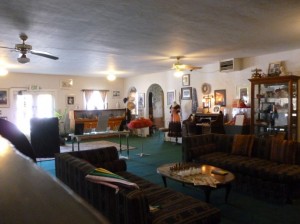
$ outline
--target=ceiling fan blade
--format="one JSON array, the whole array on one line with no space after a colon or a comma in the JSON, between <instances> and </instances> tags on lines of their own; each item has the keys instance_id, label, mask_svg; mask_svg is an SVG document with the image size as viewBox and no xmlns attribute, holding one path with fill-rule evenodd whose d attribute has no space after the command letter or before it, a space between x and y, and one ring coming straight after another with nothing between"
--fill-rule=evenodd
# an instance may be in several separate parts
<instances>
[{"instance_id":1,"label":"ceiling fan blade","mask_svg":"<svg viewBox=\"0 0 300 224\"><path fill-rule=\"evenodd\" d=\"M13 50L17 50L14 48L8 47L0 46L0 48L10 49Z\"/></svg>"},{"instance_id":2,"label":"ceiling fan blade","mask_svg":"<svg viewBox=\"0 0 300 224\"><path fill-rule=\"evenodd\" d=\"M50 54L50 53L38 51L32 50L29 52L32 53L32 54L44 57L55 60L57 60L60 58L58 57Z\"/></svg>"}]
</instances>

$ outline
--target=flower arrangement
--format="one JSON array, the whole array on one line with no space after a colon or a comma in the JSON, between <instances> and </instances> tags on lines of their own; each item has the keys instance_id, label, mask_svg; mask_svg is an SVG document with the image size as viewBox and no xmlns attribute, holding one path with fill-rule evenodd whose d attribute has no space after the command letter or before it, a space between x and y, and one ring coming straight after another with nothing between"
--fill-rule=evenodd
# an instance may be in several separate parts
<instances>
[{"instance_id":1,"label":"flower arrangement","mask_svg":"<svg viewBox=\"0 0 300 224\"><path fill-rule=\"evenodd\" d=\"M134 120L133 120L127 125L129 129L136 129L148 127L152 126L153 124L151 120L146 118L140 117L142 118L138 118Z\"/></svg>"}]
</instances>

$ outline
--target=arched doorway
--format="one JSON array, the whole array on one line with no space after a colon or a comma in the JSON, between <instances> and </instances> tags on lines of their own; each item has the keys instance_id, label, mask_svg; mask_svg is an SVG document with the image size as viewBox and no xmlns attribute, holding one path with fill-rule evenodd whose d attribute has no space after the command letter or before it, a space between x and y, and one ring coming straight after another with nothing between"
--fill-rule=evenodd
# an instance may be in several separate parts
<instances>
[{"instance_id":1,"label":"arched doorway","mask_svg":"<svg viewBox=\"0 0 300 224\"><path fill-rule=\"evenodd\" d=\"M164 127L165 126L164 107L164 94L163 90L160 85L156 84L153 84L148 88L147 93L147 97L148 101L147 106L148 104L149 119L151 119L156 128Z\"/></svg>"}]
</instances>

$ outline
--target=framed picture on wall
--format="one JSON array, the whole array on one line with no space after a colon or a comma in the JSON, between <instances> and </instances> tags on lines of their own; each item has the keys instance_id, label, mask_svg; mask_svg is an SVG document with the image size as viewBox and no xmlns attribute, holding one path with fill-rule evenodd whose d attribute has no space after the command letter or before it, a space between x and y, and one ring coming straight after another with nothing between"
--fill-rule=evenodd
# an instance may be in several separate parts
<instances>
[{"instance_id":1,"label":"framed picture on wall","mask_svg":"<svg viewBox=\"0 0 300 224\"><path fill-rule=\"evenodd\" d=\"M9 90L7 89L0 89L0 107L9 107Z\"/></svg>"},{"instance_id":2,"label":"framed picture on wall","mask_svg":"<svg viewBox=\"0 0 300 224\"><path fill-rule=\"evenodd\" d=\"M249 95L248 91L248 87L238 87L238 95L239 99L245 99L243 98L248 97L248 93Z\"/></svg>"},{"instance_id":3,"label":"framed picture on wall","mask_svg":"<svg viewBox=\"0 0 300 224\"><path fill-rule=\"evenodd\" d=\"M145 106L145 93L139 93L138 96L138 107L140 108L144 108Z\"/></svg>"},{"instance_id":4,"label":"framed picture on wall","mask_svg":"<svg viewBox=\"0 0 300 224\"><path fill-rule=\"evenodd\" d=\"M192 87L183 87L185 88L181 88L181 99L184 100L191 100L192 98Z\"/></svg>"},{"instance_id":5,"label":"framed picture on wall","mask_svg":"<svg viewBox=\"0 0 300 224\"><path fill-rule=\"evenodd\" d=\"M175 100L175 90L170 90L172 91L168 91L167 94L167 105L171 105Z\"/></svg>"},{"instance_id":6,"label":"framed picture on wall","mask_svg":"<svg viewBox=\"0 0 300 224\"><path fill-rule=\"evenodd\" d=\"M226 106L226 90L224 89L220 90L216 90L214 91L215 105Z\"/></svg>"},{"instance_id":7,"label":"framed picture on wall","mask_svg":"<svg viewBox=\"0 0 300 224\"><path fill-rule=\"evenodd\" d=\"M63 89L71 89L72 88L74 83L73 80L74 79L68 79L64 80L61 80L60 83L60 88Z\"/></svg>"},{"instance_id":8,"label":"framed picture on wall","mask_svg":"<svg viewBox=\"0 0 300 224\"><path fill-rule=\"evenodd\" d=\"M75 103L75 96L67 96L67 105L74 105Z\"/></svg>"},{"instance_id":9,"label":"framed picture on wall","mask_svg":"<svg viewBox=\"0 0 300 224\"><path fill-rule=\"evenodd\" d=\"M275 76L279 76L281 73L281 63L280 61L278 62L274 62L269 64L268 72L268 76L272 76L271 77Z\"/></svg>"},{"instance_id":10,"label":"framed picture on wall","mask_svg":"<svg viewBox=\"0 0 300 224\"><path fill-rule=\"evenodd\" d=\"M120 98L120 91L112 91L112 97L115 98Z\"/></svg>"},{"instance_id":11,"label":"framed picture on wall","mask_svg":"<svg viewBox=\"0 0 300 224\"><path fill-rule=\"evenodd\" d=\"M182 77L182 85L185 86L189 86L190 84L190 74L184 74Z\"/></svg>"},{"instance_id":12,"label":"framed picture on wall","mask_svg":"<svg viewBox=\"0 0 300 224\"><path fill-rule=\"evenodd\" d=\"M216 114L220 112L220 105L214 105L212 109L212 113L215 113Z\"/></svg>"}]
</instances>

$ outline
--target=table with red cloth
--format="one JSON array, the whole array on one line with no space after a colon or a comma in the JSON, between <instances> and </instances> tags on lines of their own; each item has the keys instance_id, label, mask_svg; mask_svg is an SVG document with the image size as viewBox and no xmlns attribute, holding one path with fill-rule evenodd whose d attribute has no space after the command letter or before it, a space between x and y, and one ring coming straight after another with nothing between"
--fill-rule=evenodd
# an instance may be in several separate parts
<instances>
[{"instance_id":1,"label":"table with red cloth","mask_svg":"<svg viewBox=\"0 0 300 224\"><path fill-rule=\"evenodd\" d=\"M138 118L133 120L127 125L129 129L133 130L140 129L148 127L150 127L154 124L153 123L150 119L141 117L142 118ZM144 154L143 151L143 143L142 145L142 152L138 154L141 157L145 155L150 155L148 154Z\"/></svg>"}]
</instances>

